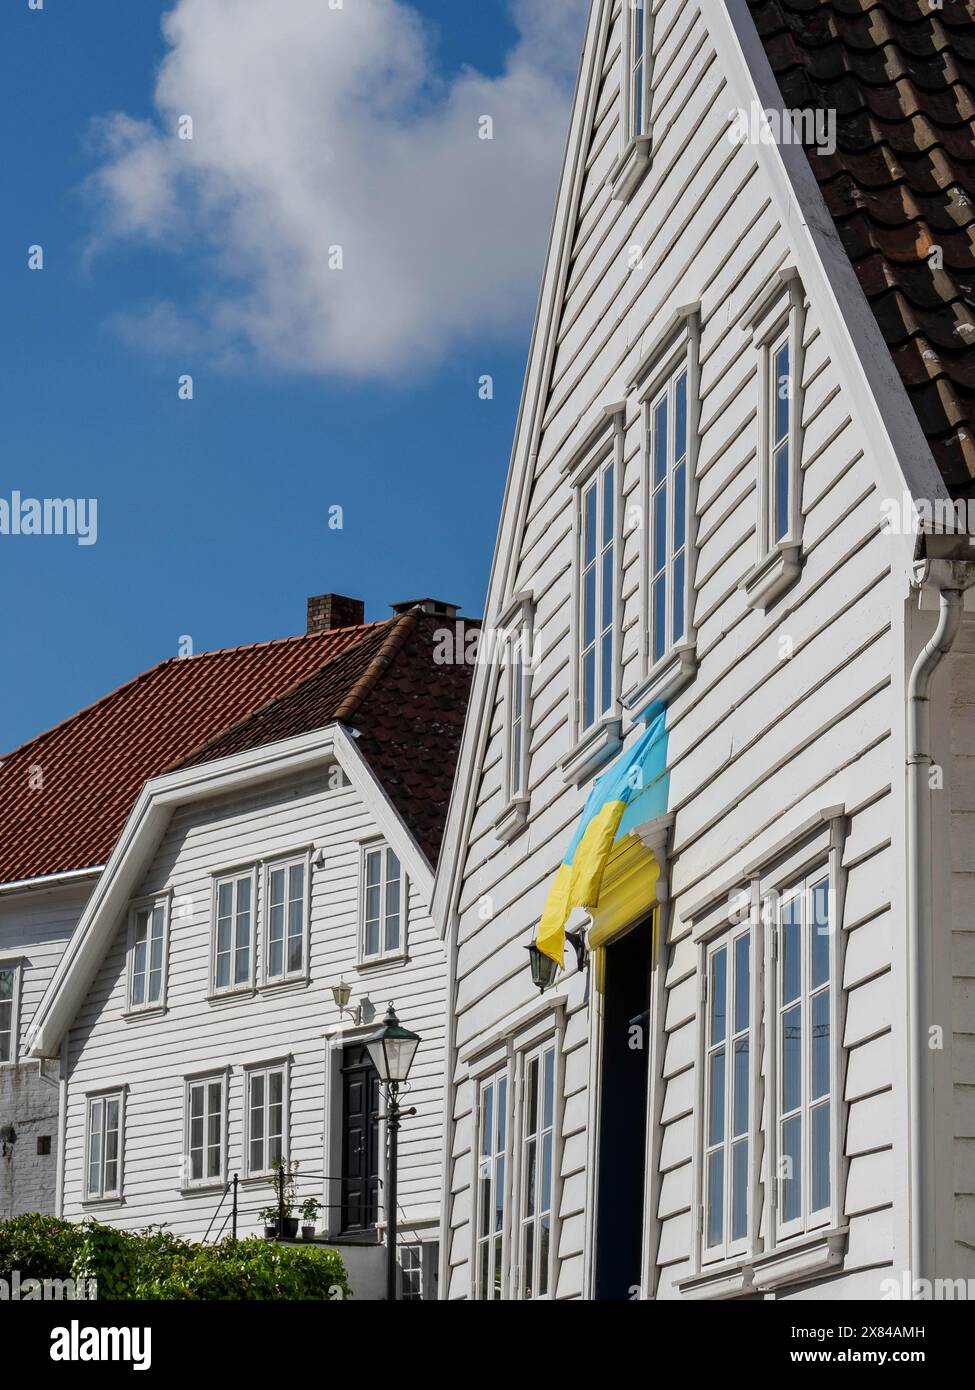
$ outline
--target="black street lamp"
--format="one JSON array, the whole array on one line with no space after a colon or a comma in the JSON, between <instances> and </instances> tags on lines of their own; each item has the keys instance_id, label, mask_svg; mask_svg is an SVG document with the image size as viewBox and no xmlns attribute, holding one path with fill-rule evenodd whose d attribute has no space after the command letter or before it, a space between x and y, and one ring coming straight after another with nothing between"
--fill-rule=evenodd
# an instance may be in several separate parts
<instances>
[{"instance_id":1,"label":"black street lamp","mask_svg":"<svg viewBox=\"0 0 975 1390\"><path fill-rule=\"evenodd\" d=\"M391 1001L381 1027L363 1039L384 1089L386 1104L387 1132L386 1212L387 1220L387 1301L396 1301L397 1295L397 1183L398 1137L402 1115L416 1114L415 1107L402 1111L398 1102L399 1088L406 1080L420 1041L419 1036L401 1027Z\"/></svg>"}]
</instances>

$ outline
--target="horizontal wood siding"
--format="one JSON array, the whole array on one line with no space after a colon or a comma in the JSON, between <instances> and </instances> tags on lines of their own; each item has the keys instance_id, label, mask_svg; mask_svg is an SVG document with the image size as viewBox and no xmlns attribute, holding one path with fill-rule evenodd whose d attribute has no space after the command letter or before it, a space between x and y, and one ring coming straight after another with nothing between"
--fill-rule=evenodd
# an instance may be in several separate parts
<instances>
[{"instance_id":1,"label":"horizontal wood siding","mask_svg":"<svg viewBox=\"0 0 975 1390\"><path fill-rule=\"evenodd\" d=\"M410 885L407 962L357 968L360 842L379 834L356 791L348 783L335 787L325 771L175 813L139 892L172 891L174 908L170 931L167 1007L164 1017L126 1017L126 922L122 923L70 1034L65 1206L69 1218L97 1209L99 1219L130 1228L163 1221L183 1236L202 1237L220 1201L220 1192L185 1194L180 1189L185 1075L229 1067L228 1172L243 1172L244 1068L259 1061L291 1057L290 1152L308 1175L326 1173L325 1130L341 1116L325 1114L325 1035L341 1023L330 989L341 978L353 986L352 1003L370 1002L363 1020L379 1022L391 998L403 1022L423 1038L409 1081L409 1102L418 1112L404 1121L401 1137L399 1203L403 1226L434 1221L440 1208L444 1022L444 949L415 885ZM218 1002L208 1002L211 940L211 873L300 850L314 845L311 885L310 980L307 986L269 988ZM124 1204L95 1209L84 1204L82 1187L86 1092L126 1084ZM272 1193L264 1180L242 1185L243 1233L255 1233L257 1209L269 1203ZM301 1177L299 1196L324 1196L323 1180ZM225 1200L214 1232L229 1211ZM263 921L259 874L258 923Z\"/></svg>"},{"instance_id":2,"label":"horizontal wood siding","mask_svg":"<svg viewBox=\"0 0 975 1390\"><path fill-rule=\"evenodd\" d=\"M652 1195L658 1221L657 1294L668 1298L691 1267L694 1121L699 1091L696 950L691 944L688 908L826 806L848 806L846 960L848 1214L852 1226L846 1267L830 1289L867 1290L891 1262L892 1020L898 1007L891 986L891 918L903 913L903 871L886 848L900 811L892 795L892 729L902 717L891 691L891 615L904 593L892 580L875 479L865 463L855 393L842 382L824 343L819 306L808 304L804 330L802 490L805 563L801 580L768 613L748 607L740 585L757 560L758 354L740 323L744 309L796 255L777 219L754 152L725 138L731 100L700 10L684 0L657 2L653 165L629 204L613 201L605 180L617 153L619 5L607 51L545 416L511 591L533 590L538 658L532 685L529 823L513 843L500 844L492 827L502 807L501 760L503 718L497 691L465 843L456 935L456 1048L465 1057L532 997L524 950L590 787L566 785L558 763L569 751L572 492L561 471L570 447L601 406L627 398L626 379L678 307L700 300L702 325L696 617L700 669L669 711L670 806L677 811L662 1074L660 1160ZM570 995L571 1048L565 1062L558 1297L575 1299L583 1293L589 1072L588 1011L578 990ZM473 1084L465 1060L454 1068L447 1297L470 1297ZM642 568L648 556L644 526L625 531L622 566L622 691L642 678ZM632 393L626 413L624 503L641 499L641 422ZM628 269L629 248L642 249L643 268Z\"/></svg>"}]
</instances>

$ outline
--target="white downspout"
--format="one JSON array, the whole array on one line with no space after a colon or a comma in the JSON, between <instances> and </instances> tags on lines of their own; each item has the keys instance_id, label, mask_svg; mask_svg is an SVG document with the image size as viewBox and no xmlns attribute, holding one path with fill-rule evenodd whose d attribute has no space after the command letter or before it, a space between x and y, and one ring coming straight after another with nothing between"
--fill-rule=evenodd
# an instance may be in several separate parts
<instances>
[{"instance_id":1,"label":"white downspout","mask_svg":"<svg viewBox=\"0 0 975 1390\"><path fill-rule=\"evenodd\" d=\"M908 975L910 1079L909 1090L910 1257L912 1297L916 1280L934 1277L934 1234L932 1217L934 1134L931 1078L928 1067L927 1031L933 1007L931 966L933 917L932 909L931 810L929 775L932 764L929 684L944 657L950 653L962 621L965 589L975 583L975 563L937 560L927 565L919 584L930 583L939 589L940 610L937 628L920 653L911 672L907 694L907 771Z\"/></svg>"}]
</instances>

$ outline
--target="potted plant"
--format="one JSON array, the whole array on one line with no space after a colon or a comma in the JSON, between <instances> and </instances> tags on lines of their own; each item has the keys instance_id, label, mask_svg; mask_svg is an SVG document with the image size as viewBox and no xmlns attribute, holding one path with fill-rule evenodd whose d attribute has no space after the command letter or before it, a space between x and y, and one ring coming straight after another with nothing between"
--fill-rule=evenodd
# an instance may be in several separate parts
<instances>
[{"instance_id":1,"label":"potted plant","mask_svg":"<svg viewBox=\"0 0 975 1390\"><path fill-rule=\"evenodd\" d=\"M316 1198L307 1198L301 1206L302 1223L301 1230L302 1239L307 1242L314 1241L316 1227L315 1224L322 1205Z\"/></svg>"},{"instance_id":2,"label":"potted plant","mask_svg":"<svg viewBox=\"0 0 975 1390\"><path fill-rule=\"evenodd\" d=\"M264 1236L268 1239L272 1239L276 1237L278 1232L278 1208L269 1205L258 1213L260 1219L264 1224Z\"/></svg>"},{"instance_id":3,"label":"potted plant","mask_svg":"<svg viewBox=\"0 0 975 1390\"><path fill-rule=\"evenodd\" d=\"M279 1239L297 1240L298 1236L299 1218L293 1215L297 1199L296 1188L298 1160L286 1164L283 1159L275 1159L271 1164L272 1171L269 1179L279 1203L274 1209L277 1232Z\"/></svg>"}]
</instances>

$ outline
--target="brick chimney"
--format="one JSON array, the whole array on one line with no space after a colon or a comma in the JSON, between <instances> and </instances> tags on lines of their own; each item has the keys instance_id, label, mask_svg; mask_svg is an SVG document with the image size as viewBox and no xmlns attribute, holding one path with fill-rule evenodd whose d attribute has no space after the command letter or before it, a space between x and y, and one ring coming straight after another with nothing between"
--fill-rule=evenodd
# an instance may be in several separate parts
<instances>
[{"instance_id":1,"label":"brick chimney","mask_svg":"<svg viewBox=\"0 0 975 1390\"><path fill-rule=\"evenodd\" d=\"M307 601L307 634L319 633L342 628L361 625L364 620L364 601L330 593L322 595L309 597Z\"/></svg>"}]
</instances>

